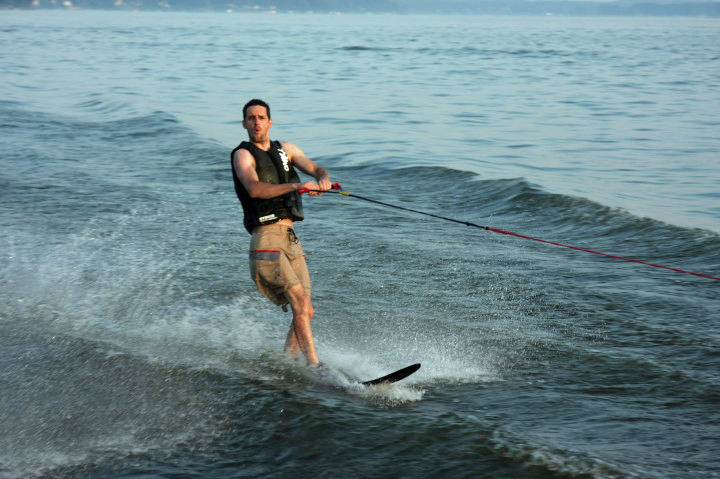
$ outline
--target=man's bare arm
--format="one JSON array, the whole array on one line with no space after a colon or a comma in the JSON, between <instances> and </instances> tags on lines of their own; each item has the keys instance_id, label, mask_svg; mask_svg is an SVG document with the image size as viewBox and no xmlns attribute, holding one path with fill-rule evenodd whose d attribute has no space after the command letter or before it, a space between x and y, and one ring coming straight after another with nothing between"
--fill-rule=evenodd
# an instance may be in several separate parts
<instances>
[{"instance_id":1,"label":"man's bare arm","mask_svg":"<svg viewBox=\"0 0 720 479\"><path fill-rule=\"evenodd\" d=\"M330 176L327 170L318 165L310 159L295 145L289 142L282 142L281 144L284 150L294 165L303 172L315 178L318 183L317 188L310 188L313 189L318 189L326 191L331 189L331 183Z\"/></svg>"}]
</instances>

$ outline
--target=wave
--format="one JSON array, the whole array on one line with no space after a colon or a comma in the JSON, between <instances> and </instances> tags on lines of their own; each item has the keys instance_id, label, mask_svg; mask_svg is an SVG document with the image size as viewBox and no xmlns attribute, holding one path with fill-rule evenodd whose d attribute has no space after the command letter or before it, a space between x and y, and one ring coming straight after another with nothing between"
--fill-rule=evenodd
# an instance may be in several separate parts
<instances>
[{"instance_id":1,"label":"wave","mask_svg":"<svg viewBox=\"0 0 720 479\"><path fill-rule=\"evenodd\" d=\"M708 230L676 226L656 219L639 217L621 208L614 208L583 198L550 192L522 178L498 179L483 179L476 173L441 167L405 167L379 172L377 166L339 168L339 175L353 179L345 187L351 193L361 194L376 177L391 175L392 187L378 192L376 198L384 202L463 222L511 231L516 233L647 262L664 263L670 267L687 268L699 273L717 277L720 270L720 234ZM438 218L438 230L450 227ZM409 217L415 213L403 212Z\"/></svg>"},{"instance_id":2,"label":"wave","mask_svg":"<svg viewBox=\"0 0 720 479\"><path fill-rule=\"evenodd\" d=\"M0 106L3 130L11 130L6 154L1 160L15 171L2 175L6 184L15 182L35 187L64 186L70 190L79 186L89 188L95 185L98 192L104 193L109 185L121 185L135 190L150 185L154 188L176 182L177 174L189 181L200 172L207 172L213 168L203 159L208 157L208 149L218 146L182 124L175 116L163 111L119 117L101 115L98 119L90 120L26 110L16 103L3 102ZM114 108L107 103L91 101L93 109L97 107L103 113Z\"/></svg>"},{"instance_id":3,"label":"wave","mask_svg":"<svg viewBox=\"0 0 720 479\"><path fill-rule=\"evenodd\" d=\"M720 235L712 231L671 225L656 219L639 217L622 208L609 207L586 198L550 192L524 178L483 179L479 173L443 167L413 166L387 170L376 165L359 167L336 168L341 176L350 177L352 181L363 180L361 186L374 177L384 177L391 174L391 187L382 190L381 196L386 199L394 195L403 206L413 203L419 206L427 206L432 213L439 214L445 212L455 215L465 215L457 219L472 221L482 217L515 221L521 219L534 229L540 224L569 231L578 229L585 233L592 233L594 237L615 236L619 233L634 236L657 234L661 232L660 236L688 235L701 238L716 246ZM348 182L347 187L353 187L352 183Z\"/></svg>"}]
</instances>

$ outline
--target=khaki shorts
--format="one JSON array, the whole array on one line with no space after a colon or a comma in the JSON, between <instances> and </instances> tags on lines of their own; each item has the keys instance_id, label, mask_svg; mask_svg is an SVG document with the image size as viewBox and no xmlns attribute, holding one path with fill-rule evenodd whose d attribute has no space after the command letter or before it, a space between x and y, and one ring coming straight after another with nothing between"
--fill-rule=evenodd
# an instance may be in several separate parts
<instances>
[{"instance_id":1,"label":"khaki shorts","mask_svg":"<svg viewBox=\"0 0 720 479\"><path fill-rule=\"evenodd\" d=\"M250 273L260 292L274 303L285 307L289 302L285 294L287 290L299 284L304 288L305 292L309 297L311 290L310 279L305 256L300 243L293 230L285 224L276 223L268 225L257 226L253 231L250 246L249 256L250 262Z\"/></svg>"}]
</instances>

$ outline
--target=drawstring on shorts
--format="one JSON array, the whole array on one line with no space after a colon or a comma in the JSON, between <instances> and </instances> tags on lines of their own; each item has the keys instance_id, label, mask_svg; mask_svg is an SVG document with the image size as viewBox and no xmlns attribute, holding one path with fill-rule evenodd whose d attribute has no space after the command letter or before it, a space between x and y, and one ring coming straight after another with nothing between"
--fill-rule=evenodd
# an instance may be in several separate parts
<instances>
[{"instance_id":1,"label":"drawstring on shorts","mask_svg":"<svg viewBox=\"0 0 720 479\"><path fill-rule=\"evenodd\" d=\"M291 243L298 244L299 242L299 240L294 231L292 228L288 228L287 231L289 235L289 239Z\"/></svg>"}]
</instances>

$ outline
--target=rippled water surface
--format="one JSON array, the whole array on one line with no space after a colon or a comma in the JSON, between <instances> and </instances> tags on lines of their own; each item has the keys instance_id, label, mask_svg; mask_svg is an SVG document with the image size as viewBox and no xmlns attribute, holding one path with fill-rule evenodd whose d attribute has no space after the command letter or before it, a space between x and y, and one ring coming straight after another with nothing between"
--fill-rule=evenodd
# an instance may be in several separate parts
<instances>
[{"instance_id":1,"label":"rippled water surface","mask_svg":"<svg viewBox=\"0 0 720 479\"><path fill-rule=\"evenodd\" d=\"M656 478L719 477L720 375L718 312L720 261L719 23L717 19L276 15L6 11L0 17L0 80L0 199L0 477L371 477ZM341 375L317 376L281 358L288 317L259 296L247 273L247 237L229 171L229 152L243 137L241 107L250 97L263 97L273 106L273 138L294 141L357 197L329 194L305 200L307 220L297 227L310 261L316 312L314 330L322 362L353 377L366 380L414 362L424 364L418 373L391 387L365 388ZM709 276L703 277L587 253L367 202L361 197L470 223Z\"/></svg>"}]
</instances>

